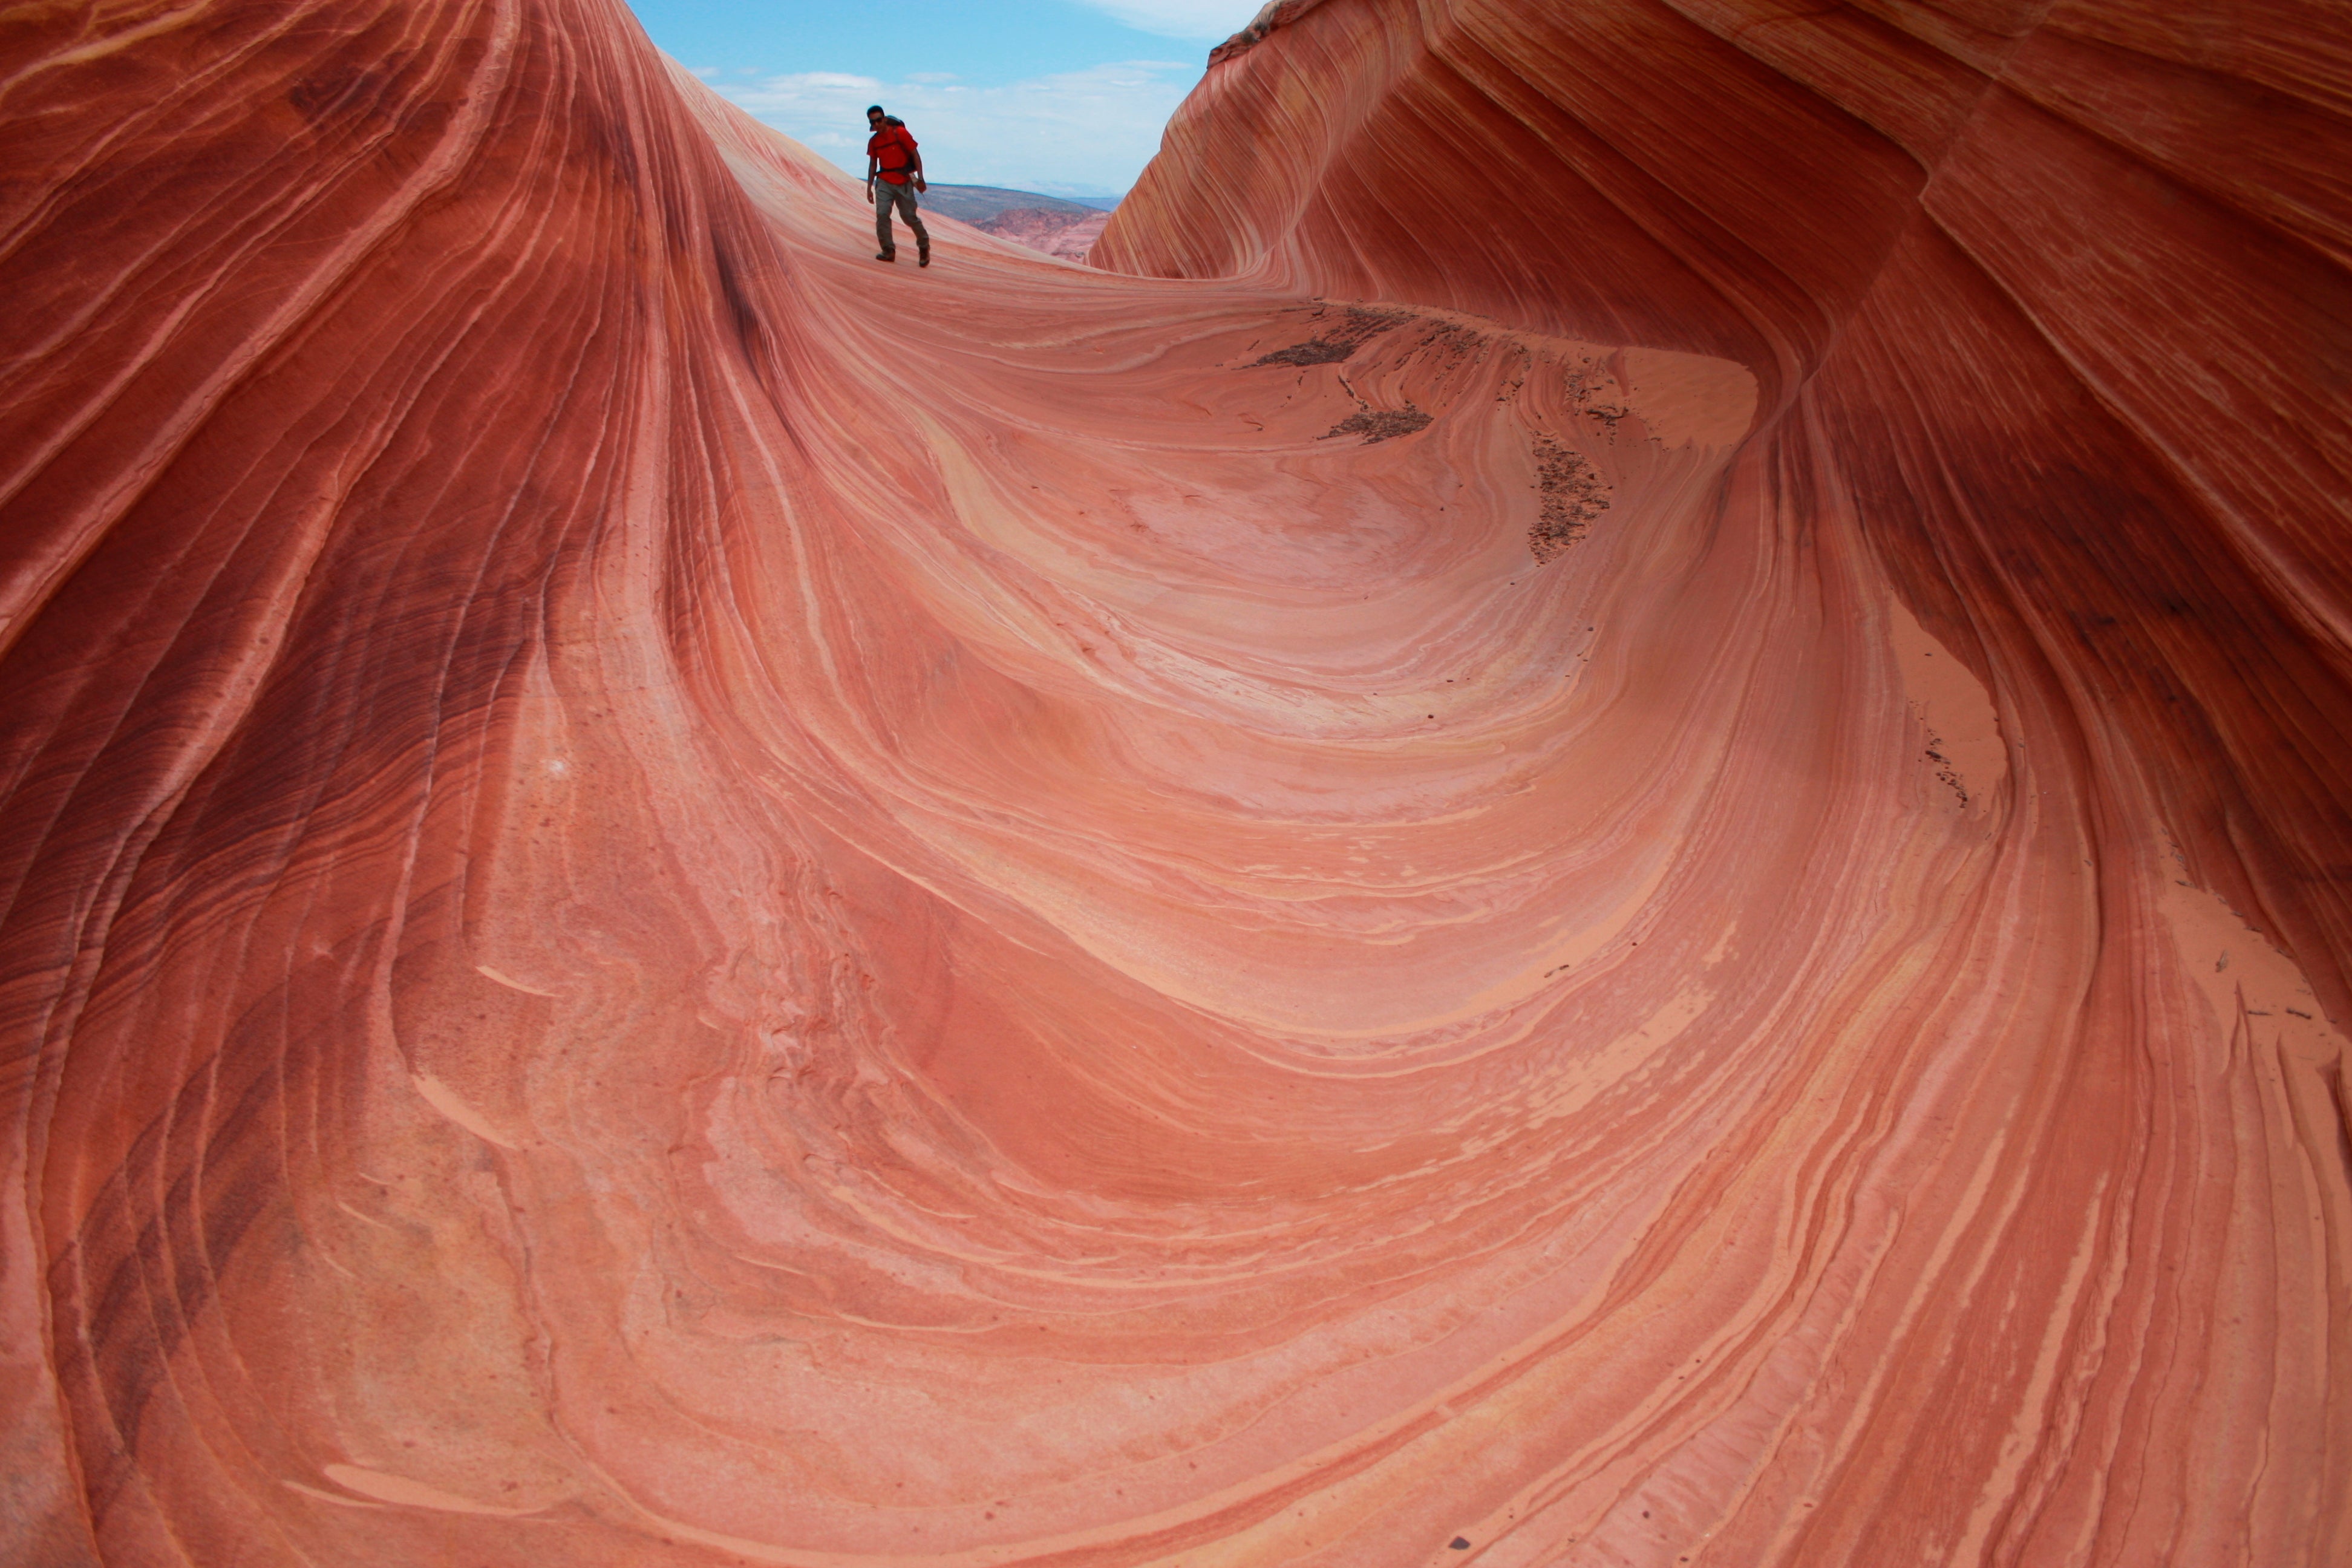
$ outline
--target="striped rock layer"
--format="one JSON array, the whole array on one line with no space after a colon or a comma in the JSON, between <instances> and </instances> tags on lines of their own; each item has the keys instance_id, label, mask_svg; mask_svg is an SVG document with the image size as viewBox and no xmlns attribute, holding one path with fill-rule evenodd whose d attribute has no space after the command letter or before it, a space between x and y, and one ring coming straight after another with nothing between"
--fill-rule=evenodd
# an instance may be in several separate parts
<instances>
[{"instance_id":1,"label":"striped rock layer","mask_svg":"<svg viewBox=\"0 0 2352 1568\"><path fill-rule=\"evenodd\" d=\"M2348 487L2352 44L2326 4L1866 0L1827 11L1748 0L1287 0L1225 49L1084 269L940 222L935 266L878 265L856 187L664 61L615 0L123 0L17 8L0 35L0 1556L29 1564L997 1565L2336 1564L2352 1555L2352 1155L2340 1018L2352 1007Z\"/></svg>"}]
</instances>

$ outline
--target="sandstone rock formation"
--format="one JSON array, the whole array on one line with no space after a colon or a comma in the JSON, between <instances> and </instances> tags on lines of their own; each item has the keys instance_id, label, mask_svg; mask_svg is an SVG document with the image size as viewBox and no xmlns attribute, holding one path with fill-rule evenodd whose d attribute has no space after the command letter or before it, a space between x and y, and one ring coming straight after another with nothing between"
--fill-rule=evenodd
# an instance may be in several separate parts
<instances>
[{"instance_id":1,"label":"sandstone rock formation","mask_svg":"<svg viewBox=\"0 0 2352 1568\"><path fill-rule=\"evenodd\" d=\"M616 0L129 0L15 13L0 76L0 1555L45 1564L1426 1564L2337 1563L2352 1553L2347 1422L2347 43L2322 5L1957 5L1290 0L1228 47L1083 270L943 226L938 266L880 268L853 184L736 113L652 50Z\"/></svg>"}]
</instances>

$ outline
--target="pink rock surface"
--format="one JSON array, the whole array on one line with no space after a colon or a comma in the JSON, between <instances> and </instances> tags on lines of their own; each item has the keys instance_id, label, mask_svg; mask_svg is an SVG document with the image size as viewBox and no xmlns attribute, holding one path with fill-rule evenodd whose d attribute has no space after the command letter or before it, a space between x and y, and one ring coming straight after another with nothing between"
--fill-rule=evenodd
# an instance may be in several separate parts
<instances>
[{"instance_id":1,"label":"pink rock surface","mask_svg":"<svg viewBox=\"0 0 2352 1568\"><path fill-rule=\"evenodd\" d=\"M2324 10L2280 5L2164 19L2136 9L1288 4L1213 69L1085 270L942 225L936 266L877 266L856 187L665 63L613 0L230 2L21 12L6 35L0 329L0 1546L33 1563L1425 1564L2338 1563L2347 1557L2347 812L2344 41Z\"/></svg>"}]
</instances>

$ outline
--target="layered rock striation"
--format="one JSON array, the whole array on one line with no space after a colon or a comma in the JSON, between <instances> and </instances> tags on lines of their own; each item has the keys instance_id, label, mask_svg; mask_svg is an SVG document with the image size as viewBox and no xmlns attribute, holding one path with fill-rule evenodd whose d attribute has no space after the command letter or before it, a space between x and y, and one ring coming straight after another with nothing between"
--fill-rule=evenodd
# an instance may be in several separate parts
<instances>
[{"instance_id":1,"label":"layered rock striation","mask_svg":"<svg viewBox=\"0 0 2352 1568\"><path fill-rule=\"evenodd\" d=\"M2346 288L2343 42L2321 8L1974 7L1289 3L1227 47L1082 269L945 225L932 268L877 266L856 187L661 59L614 0L138 1L14 18L0 77L0 1543L26 1563L506 1564L2333 1563L2347 1540L2346 976Z\"/></svg>"}]
</instances>

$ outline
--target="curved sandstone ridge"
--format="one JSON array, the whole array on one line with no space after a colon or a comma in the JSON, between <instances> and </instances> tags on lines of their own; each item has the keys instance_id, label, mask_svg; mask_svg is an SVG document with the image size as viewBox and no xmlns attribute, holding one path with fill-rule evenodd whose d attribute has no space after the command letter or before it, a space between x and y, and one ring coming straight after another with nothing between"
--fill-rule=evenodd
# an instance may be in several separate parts
<instances>
[{"instance_id":1,"label":"curved sandstone ridge","mask_svg":"<svg viewBox=\"0 0 2352 1568\"><path fill-rule=\"evenodd\" d=\"M0 1239L0 1534L11 1562L65 1563L1487 1564L2332 1563L2352 1552L2347 1464L2347 810L2345 39L2317 5L2165 18L2127 7L1291 4L1225 50L1089 271L943 223L938 266L880 268L855 188L662 61L614 0L131 1L16 13L5 58L0 419L0 1022L8 1135Z\"/></svg>"}]
</instances>

